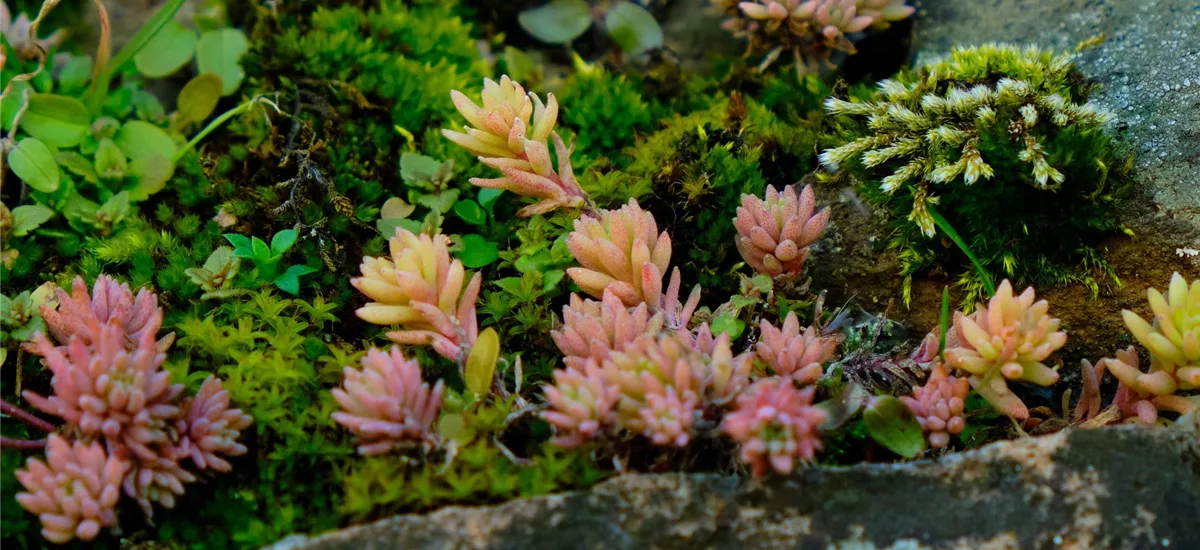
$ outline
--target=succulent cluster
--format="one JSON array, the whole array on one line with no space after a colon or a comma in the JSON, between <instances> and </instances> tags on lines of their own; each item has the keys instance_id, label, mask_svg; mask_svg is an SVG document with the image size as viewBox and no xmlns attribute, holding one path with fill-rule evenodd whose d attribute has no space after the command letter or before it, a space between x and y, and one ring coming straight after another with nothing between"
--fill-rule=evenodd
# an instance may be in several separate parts
<instances>
[{"instance_id":1,"label":"succulent cluster","mask_svg":"<svg viewBox=\"0 0 1200 550\"><path fill-rule=\"evenodd\" d=\"M1058 372L1042 362L1066 343L1067 334L1058 330L1061 321L1048 315L1048 301L1036 301L1032 286L1015 297L1010 282L1005 279L986 305L980 304L971 315L955 312L951 336L947 336L945 358L948 366L965 372L972 388L999 410L1016 419L1023 420L1029 416L1028 408L1007 386L1008 381L1025 381L1045 386L1055 383L1059 378Z\"/></svg>"},{"instance_id":2,"label":"succulent cluster","mask_svg":"<svg viewBox=\"0 0 1200 550\"><path fill-rule=\"evenodd\" d=\"M333 413L334 420L355 434L359 440L358 453L364 455L384 454L398 447L420 445L428 447L436 443L431 427L437 419L441 408L444 386L440 380L432 387L422 379L420 367L415 360L405 358L397 346L393 346L388 353L372 347L362 361L362 370L344 366L342 387L331 392L343 410Z\"/></svg>"},{"instance_id":3,"label":"succulent cluster","mask_svg":"<svg viewBox=\"0 0 1200 550\"><path fill-rule=\"evenodd\" d=\"M568 269L567 274L587 294L600 299L609 290L629 306L645 303L657 311L662 301L662 280L671 259L671 239L665 231L659 233L654 217L639 206L632 198L629 203L617 210L601 210L597 216L583 216L574 221L575 230L568 236L568 246L572 254L582 266Z\"/></svg>"},{"instance_id":4,"label":"succulent cluster","mask_svg":"<svg viewBox=\"0 0 1200 550\"><path fill-rule=\"evenodd\" d=\"M775 277L793 278L798 277L809 254L809 246L817 241L828 224L829 212L827 208L815 213L815 196L810 186L805 186L798 196L794 186L788 186L781 192L772 186L767 187L765 200L749 194L742 195L742 204L738 209L734 224L738 231L737 248L745 261L758 272Z\"/></svg>"},{"instance_id":5,"label":"succulent cluster","mask_svg":"<svg viewBox=\"0 0 1200 550\"><path fill-rule=\"evenodd\" d=\"M1141 371L1137 354L1133 347L1117 352L1115 357L1101 360L1096 367L1110 371L1120 382L1116 401L1124 417L1137 419L1146 424L1156 423L1159 411L1166 410L1184 413L1200 408L1200 400L1176 395L1178 391L1200 389L1200 279L1189 283L1178 273L1172 276L1166 296L1152 288L1147 291L1154 321L1152 325L1131 311L1121 311L1126 325L1136 340L1149 350L1150 366L1147 372Z\"/></svg>"},{"instance_id":6,"label":"succulent cluster","mask_svg":"<svg viewBox=\"0 0 1200 550\"><path fill-rule=\"evenodd\" d=\"M50 469L56 477L46 478L46 467L33 458L27 466L29 483L22 504L41 517L48 538L95 537L99 526L116 527L116 518L97 512L94 504L86 504L87 512L80 516L77 510L87 502L110 508L115 500L101 480L119 484L125 495L136 500L148 518L153 514L153 502L171 508L186 484L196 480L195 474L181 463L190 458L196 470L226 472L233 468L226 458L242 455L248 450L236 440L253 420L239 409L230 408L229 396L218 379L210 376L195 396L184 396L184 385L173 384L169 373L163 370L165 340L156 340L163 316L153 294L144 290L135 298L127 285L119 285L106 275L100 277L90 298L81 278L74 281L75 296L60 293L60 309L42 306L51 334L63 338L56 347L44 334L35 335L32 348L53 375L49 397L26 391L21 395L36 409L63 419L79 439L73 446L56 436L51 439ZM86 481L89 491L55 490L74 476L88 476L85 470L103 468L104 476ZM72 511L66 516L54 512L55 508Z\"/></svg>"},{"instance_id":7,"label":"succulent cluster","mask_svg":"<svg viewBox=\"0 0 1200 550\"><path fill-rule=\"evenodd\" d=\"M351 284L374 301L357 310L357 316L368 322L381 325L399 325L404 329L387 333L392 341L403 344L430 345L441 355L455 362L462 362L478 337L475 303L482 283L481 275L477 272L469 281L465 280L465 269L461 261L451 258L449 251L449 238L444 235L416 235L403 228L398 228L390 241L391 258L364 257L360 269L363 276L351 279Z\"/></svg>"},{"instance_id":8,"label":"succulent cluster","mask_svg":"<svg viewBox=\"0 0 1200 550\"><path fill-rule=\"evenodd\" d=\"M582 368L568 367L555 372L555 385L546 387L547 399L552 408L541 415L559 431L555 441L560 445L573 446L606 431L614 434L624 431L644 436L655 445L683 447L687 444L710 418L708 412L726 407L748 383L752 361L749 354L733 355L727 335L717 336L708 346L711 352L705 353L677 334L664 333L652 334L646 333L619 349L611 351L603 358L589 357Z\"/></svg>"},{"instance_id":9,"label":"succulent cluster","mask_svg":"<svg viewBox=\"0 0 1200 550\"><path fill-rule=\"evenodd\" d=\"M651 314L646 304L642 303L633 308L628 308L612 290L606 289L600 302L583 298L576 294L572 294L568 305L563 307L563 326L551 332L552 338L564 356L564 362L567 367L583 371L588 358L595 358L598 362L606 359L611 351L620 349L643 334L659 332L663 326L663 313Z\"/></svg>"},{"instance_id":10,"label":"succulent cluster","mask_svg":"<svg viewBox=\"0 0 1200 550\"><path fill-rule=\"evenodd\" d=\"M823 448L818 431L829 415L813 405L815 389L811 387L799 391L789 380L782 378L766 378L756 382L738 397L736 410L726 416L722 425L723 430L741 444L741 461L750 464L755 477L765 476L770 469L784 475L790 474L797 462L804 463L813 462L816 452Z\"/></svg>"},{"instance_id":11,"label":"succulent cluster","mask_svg":"<svg viewBox=\"0 0 1200 550\"><path fill-rule=\"evenodd\" d=\"M949 444L951 436L960 434L966 426L963 414L966 399L970 389L968 380L950 375L942 364L936 363L925 385L914 389L911 396L900 397L916 417L930 446L934 448L944 448Z\"/></svg>"},{"instance_id":12,"label":"succulent cluster","mask_svg":"<svg viewBox=\"0 0 1200 550\"><path fill-rule=\"evenodd\" d=\"M17 502L24 508L42 518L42 534L47 541L60 544L76 539L91 540L99 534L101 529L115 527L119 524L115 507L119 501L122 481L130 468L130 463L110 455L100 443L69 442L57 434L49 436L46 453L46 463L34 457L29 459L26 468L17 472L17 479L26 490L16 495Z\"/></svg>"},{"instance_id":13,"label":"succulent cluster","mask_svg":"<svg viewBox=\"0 0 1200 550\"><path fill-rule=\"evenodd\" d=\"M885 29L893 22L907 18L915 11L914 7L905 5L904 0L755 0L749 1L713 0L714 7L727 17L723 26L735 35L748 41L747 55L766 54L758 69L764 70L785 52L791 52L798 75L818 72L822 63L832 67L829 56L837 50L851 55L857 52L848 36L870 29Z\"/></svg>"},{"instance_id":14,"label":"succulent cluster","mask_svg":"<svg viewBox=\"0 0 1200 550\"><path fill-rule=\"evenodd\" d=\"M825 109L836 117L842 134L819 157L825 168L854 172L867 199L889 206L902 229L895 244L910 250L904 266L905 276L927 265L936 250L926 246L936 230L938 213L966 240L985 267L1001 269L1009 279L1049 283L1072 279L1054 268L1067 262L1100 263L1083 261L1077 241L1121 227L1112 207L1124 191L1129 159L1119 158L1104 131L1112 116L1086 101L1087 90L1069 55L999 44L954 50L947 58L879 83L879 89L870 100L828 98ZM1091 275L1075 275L1077 281Z\"/></svg>"},{"instance_id":15,"label":"succulent cluster","mask_svg":"<svg viewBox=\"0 0 1200 550\"><path fill-rule=\"evenodd\" d=\"M562 208L576 208L589 205L590 200L574 177L570 160L571 150L554 130L558 115L559 105L551 93L545 103L533 92L526 93L523 87L504 75L499 83L485 78L481 107L459 91L451 91L451 97L455 106L469 124L462 132L442 130L444 136L479 156L480 161L500 171L504 177L490 179L474 177L470 182L481 187L507 190L519 195L534 198L539 202L521 209L519 216L531 216ZM559 168L555 172L547 142L547 138L553 138Z\"/></svg>"},{"instance_id":16,"label":"succulent cluster","mask_svg":"<svg viewBox=\"0 0 1200 550\"><path fill-rule=\"evenodd\" d=\"M765 320L761 321L761 337L756 347L757 355L777 375L791 380L801 385L813 383L824 374L823 365L833 358L838 343L834 338L819 335L816 329L810 326L800 333L800 324L795 312L789 312L781 328L777 328Z\"/></svg>"},{"instance_id":17,"label":"succulent cluster","mask_svg":"<svg viewBox=\"0 0 1200 550\"><path fill-rule=\"evenodd\" d=\"M147 289L140 289L135 297L127 284L116 281L107 275L102 274L96 278L90 294L82 278L77 278L73 281L71 294L56 287L57 303L43 304L40 309L50 335L64 347L74 337L80 338L85 346L94 345L90 339L92 331L89 325L93 320L103 326L113 322L124 331L125 347L136 348L146 332L156 333L162 324L162 312L157 303L157 297ZM169 333L156 342L156 349L163 352L170 347L174 340L174 333Z\"/></svg>"}]
</instances>

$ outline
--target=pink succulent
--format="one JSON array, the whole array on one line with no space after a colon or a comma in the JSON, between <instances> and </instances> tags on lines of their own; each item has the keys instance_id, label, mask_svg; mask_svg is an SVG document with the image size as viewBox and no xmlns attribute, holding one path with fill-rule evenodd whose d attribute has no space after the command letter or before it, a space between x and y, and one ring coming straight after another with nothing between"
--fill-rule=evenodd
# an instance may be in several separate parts
<instances>
[{"instance_id":1,"label":"pink succulent","mask_svg":"<svg viewBox=\"0 0 1200 550\"><path fill-rule=\"evenodd\" d=\"M815 197L810 187L806 186L798 196L793 186L788 186L781 192L768 185L765 200L747 194L742 196L742 205L737 210L735 225L739 234L736 240L737 247L745 261L758 272L777 277L795 278L800 274L809 253L808 247L818 239L825 229L829 218L829 212L827 208L815 214Z\"/></svg>"},{"instance_id":2,"label":"pink succulent","mask_svg":"<svg viewBox=\"0 0 1200 550\"><path fill-rule=\"evenodd\" d=\"M632 307L644 302L656 310L662 303L662 280L669 264L671 253L671 240L666 232L659 233L653 216L642 209L633 198L619 210L601 210L598 216L583 216L574 221L574 231L568 236L568 248L582 267L569 268L566 273L587 294L600 299L608 288L628 306Z\"/></svg>"},{"instance_id":3,"label":"pink succulent","mask_svg":"<svg viewBox=\"0 0 1200 550\"><path fill-rule=\"evenodd\" d=\"M769 20L782 21L789 18L802 19L810 17L816 9L819 2L815 0L757 0L740 2L736 5L746 17L758 20Z\"/></svg>"},{"instance_id":4,"label":"pink succulent","mask_svg":"<svg viewBox=\"0 0 1200 550\"><path fill-rule=\"evenodd\" d=\"M88 444L77 442L72 444L58 434L52 434L48 440L45 463L36 458L27 459L26 468L16 471L16 478L26 490L15 495L17 502L26 510L39 516L42 524L42 535L50 542L61 544L75 539L90 540L96 537L102 528L113 528L119 525L115 507L119 499L121 481L130 467L129 463L107 453L102 445L96 442Z\"/></svg>"},{"instance_id":5,"label":"pink succulent","mask_svg":"<svg viewBox=\"0 0 1200 550\"><path fill-rule=\"evenodd\" d=\"M399 344L430 345L440 354L453 361L462 362L462 349L471 347L478 336L476 301L482 282L481 274L477 273L464 286L465 270L460 260L450 258L449 239L443 235L416 235L402 228L397 228L395 235L390 241L391 259L365 257L360 267L363 276L351 279L351 284L374 301L356 310L357 316L370 323L382 325L400 325L404 330L388 332L388 338Z\"/></svg>"},{"instance_id":6,"label":"pink succulent","mask_svg":"<svg viewBox=\"0 0 1200 550\"><path fill-rule=\"evenodd\" d=\"M690 390L669 386L656 393L646 393L645 402L638 412L642 426L642 433L656 446L666 446L685 447L690 441L699 404L699 398Z\"/></svg>"},{"instance_id":7,"label":"pink succulent","mask_svg":"<svg viewBox=\"0 0 1200 550\"><path fill-rule=\"evenodd\" d=\"M748 383L751 362L747 353L733 357L727 334L716 337L711 354L705 354L690 345L687 339L677 334L661 333L657 335L645 335L630 343L620 352L613 351L603 365L605 381L616 388L620 395L616 408L618 424L624 428L651 438L653 442L675 445L686 443L695 416L700 415L703 408L721 406L733 400ZM689 414L680 413L684 405L692 407Z\"/></svg>"},{"instance_id":8,"label":"pink succulent","mask_svg":"<svg viewBox=\"0 0 1200 550\"><path fill-rule=\"evenodd\" d=\"M610 351L623 349L625 344L644 334L658 332L662 327L662 314L651 315L646 304L639 304L634 308L627 308L612 290L604 290L602 302L580 298L576 293L571 295L569 304L563 308L563 328L551 331L551 337L564 355L566 366L581 370L590 357L602 362L608 355Z\"/></svg>"},{"instance_id":9,"label":"pink succulent","mask_svg":"<svg viewBox=\"0 0 1200 550\"><path fill-rule=\"evenodd\" d=\"M871 27L877 29L885 29L889 27L891 22L902 20L912 15L915 11L915 7L906 5L905 0L856 0L858 15L872 18Z\"/></svg>"},{"instance_id":10,"label":"pink succulent","mask_svg":"<svg viewBox=\"0 0 1200 550\"><path fill-rule=\"evenodd\" d=\"M139 459L153 459L159 456L158 447L169 442L169 430L180 413L174 402L184 389L182 385L171 384L169 372L160 369L166 356L155 348L154 331L142 332L137 347L126 350L126 333L116 319L103 326L94 318L88 320L88 333L72 335L65 353L39 333L34 343L53 376L51 383L53 394L48 398L26 390L22 395L29 403L41 411L61 417L86 436L103 436L112 448L125 446Z\"/></svg>"},{"instance_id":11,"label":"pink succulent","mask_svg":"<svg viewBox=\"0 0 1200 550\"><path fill-rule=\"evenodd\" d=\"M1000 410L1018 420L1027 419L1029 413L1027 407L1007 386L1007 380L1022 380L1045 386L1051 385L1059 379L1057 371L1043 364L1049 355L1065 345L1067 334L1058 330L1061 321L1048 315L1048 303L1044 300L1035 302L1034 288L1029 288L1019 296L1014 296L1010 281L1004 280L986 306L980 304L976 312L969 316L959 312L955 312L954 329L957 346L946 348L944 353L948 366L968 373L971 386L983 397Z\"/></svg>"},{"instance_id":12,"label":"pink succulent","mask_svg":"<svg viewBox=\"0 0 1200 550\"><path fill-rule=\"evenodd\" d=\"M220 379L210 375L202 385L199 391L184 408L188 415L181 420L178 431L182 436L179 446L181 454L188 456L198 468L224 472L230 471L233 467L223 458L244 455L248 449L237 441L241 431L250 426L254 420L239 409L230 407L229 393L223 388Z\"/></svg>"},{"instance_id":13,"label":"pink succulent","mask_svg":"<svg viewBox=\"0 0 1200 550\"><path fill-rule=\"evenodd\" d=\"M935 365L925 385L914 389L912 396L902 396L901 400L912 410L922 428L930 445L935 448L943 448L949 444L950 436L960 434L966 425L962 415L967 395L970 390L968 380L950 376L940 363Z\"/></svg>"},{"instance_id":14,"label":"pink succulent","mask_svg":"<svg viewBox=\"0 0 1200 550\"><path fill-rule=\"evenodd\" d=\"M725 416L722 426L725 432L741 444L741 460L750 465L756 478L765 476L769 470L785 475L790 474L797 462L806 463L813 461L816 453L823 447L818 430L827 417L826 412L812 405L815 390L811 387L798 391L788 379L773 377L757 381L738 397L736 410Z\"/></svg>"},{"instance_id":15,"label":"pink succulent","mask_svg":"<svg viewBox=\"0 0 1200 550\"><path fill-rule=\"evenodd\" d=\"M561 208L579 207L591 201L574 177L570 161L571 150L553 129L557 121L558 105L552 93L545 104L532 92L526 93L522 86L504 75L499 83L485 78L481 107L456 89L450 93L453 103L470 125L461 132L442 130L444 136L474 153L486 164L501 171L503 178L472 178L471 183L480 187L503 189L519 195L539 199L538 203L521 209L518 216L530 216ZM558 160L558 171L554 170L547 141L553 138Z\"/></svg>"},{"instance_id":16,"label":"pink succulent","mask_svg":"<svg viewBox=\"0 0 1200 550\"><path fill-rule=\"evenodd\" d=\"M396 345L387 353L372 347L363 360L361 370L345 366L343 386L331 392L343 409L332 414L334 420L355 434L359 440L358 453L364 455L383 454L401 446L416 444L432 445L437 437L431 430L441 408L444 385L440 380L432 387L422 379L420 368L416 361L405 358Z\"/></svg>"},{"instance_id":17,"label":"pink succulent","mask_svg":"<svg viewBox=\"0 0 1200 550\"><path fill-rule=\"evenodd\" d=\"M758 357L764 361L776 374L792 380L800 384L811 384L824 374L823 364L832 359L838 342L833 338L819 336L814 327L809 327L801 334L798 318L794 312L789 312L780 330L765 320L761 321L761 337L756 349Z\"/></svg>"},{"instance_id":18,"label":"pink succulent","mask_svg":"<svg viewBox=\"0 0 1200 550\"><path fill-rule=\"evenodd\" d=\"M686 302L680 302L679 297L681 285L681 276L680 271L677 267L672 270L672 275L665 293L662 298L658 311L663 314L664 329L669 332L686 333L692 317L699 303L701 295L701 288L698 284L694 286Z\"/></svg>"},{"instance_id":19,"label":"pink succulent","mask_svg":"<svg viewBox=\"0 0 1200 550\"><path fill-rule=\"evenodd\" d=\"M815 12L815 18L821 28L822 34L829 39L834 39L845 34L863 31L875 21L871 16L862 16L857 14L857 6L855 0L824 0Z\"/></svg>"},{"instance_id":20,"label":"pink succulent","mask_svg":"<svg viewBox=\"0 0 1200 550\"><path fill-rule=\"evenodd\" d=\"M181 466L174 456L159 456L149 460L137 460L123 480L122 487L125 494L136 501L147 519L153 518L153 504L157 503L168 509L174 508L176 498L185 494L184 484L196 481L196 477Z\"/></svg>"},{"instance_id":21,"label":"pink succulent","mask_svg":"<svg viewBox=\"0 0 1200 550\"><path fill-rule=\"evenodd\" d=\"M587 359L582 368L572 368L556 369L553 374L554 384L544 386L544 392L549 408L541 413L540 417L555 428L556 434L552 441L556 445L568 448L575 447L595 437L614 421L613 409L619 395L616 389L604 380L604 375L595 357Z\"/></svg>"},{"instance_id":22,"label":"pink succulent","mask_svg":"<svg viewBox=\"0 0 1200 550\"><path fill-rule=\"evenodd\" d=\"M103 326L114 320L123 331L126 347L135 348L145 333L156 334L162 323L162 310L158 307L156 294L144 289L139 290L135 298L128 284L119 282L104 274L96 278L90 297L82 277L77 277L73 282L71 295L57 288L58 301L57 308L52 304L41 305L41 312L51 336L64 347L73 335L82 338L85 345L92 345L89 321L96 320ZM174 333L169 333L156 343L158 351L166 351L174 340Z\"/></svg>"},{"instance_id":23,"label":"pink succulent","mask_svg":"<svg viewBox=\"0 0 1200 550\"><path fill-rule=\"evenodd\" d=\"M1120 380L1114 402L1117 406L1123 418L1129 421L1150 425L1154 425L1158 420L1160 410L1186 414L1200 408L1200 403L1196 399L1175 395L1174 388L1167 392L1155 386L1156 379L1163 378L1161 370L1143 373L1140 367L1140 361L1134 347L1130 345L1127 349L1117 351L1114 358L1106 358L1099 361L1096 367L1097 378L1102 378L1105 368Z\"/></svg>"}]
</instances>

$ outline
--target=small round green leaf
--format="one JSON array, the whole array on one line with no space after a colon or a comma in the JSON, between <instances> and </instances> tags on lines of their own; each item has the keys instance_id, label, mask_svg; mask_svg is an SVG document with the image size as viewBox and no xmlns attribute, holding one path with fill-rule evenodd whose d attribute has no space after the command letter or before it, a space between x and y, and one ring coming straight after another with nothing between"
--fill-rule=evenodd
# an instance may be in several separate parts
<instances>
[{"instance_id":1,"label":"small round green leaf","mask_svg":"<svg viewBox=\"0 0 1200 550\"><path fill-rule=\"evenodd\" d=\"M72 56L62 68L58 78L58 82L60 89L75 90L81 89L87 84L90 79L93 67L93 62L91 57L87 55L81 55L77 56Z\"/></svg>"},{"instance_id":2,"label":"small round green leaf","mask_svg":"<svg viewBox=\"0 0 1200 550\"><path fill-rule=\"evenodd\" d=\"M914 414L903 401L893 396L876 397L870 406L865 409L863 415L863 422L869 434L875 441L904 458L913 458L925 448L925 442L922 430Z\"/></svg>"},{"instance_id":3,"label":"small round green leaf","mask_svg":"<svg viewBox=\"0 0 1200 550\"><path fill-rule=\"evenodd\" d=\"M241 57L249 50L249 42L245 34L241 30L226 28L202 33L196 48L196 57L200 73L212 73L218 75L221 79L223 84L221 96L227 96L236 91L245 75L240 63Z\"/></svg>"},{"instance_id":4,"label":"small round green leaf","mask_svg":"<svg viewBox=\"0 0 1200 550\"><path fill-rule=\"evenodd\" d=\"M94 163L93 167L98 177L109 180L121 180L128 174L128 165L127 160L117 145L110 139L104 139L99 142L99 146L94 156Z\"/></svg>"},{"instance_id":5,"label":"small round green leaf","mask_svg":"<svg viewBox=\"0 0 1200 550\"><path fill-rule=\"evenodd\" d=\"M19 142L17 146L8 153L8 162L11 169L21 180L34 189L42 192L51 193L57 190L59 186L61 175L53 154L43 142L35 138L25 138Z\"/></svg>"},{"instance_id":6,"label":"small round green leaf","mask_svg":"<svg viewBox=\"0 0 1200 550\"><path fill-rule=\"evenodd\" d=\"M415 211L415 206L409 204L399 197L390 197L383 205L380 212L381 219L405 219Z\"/></svg>"},{"instance_id":7,"label":"small round green leaf","mask_svg":"<svg viewBox=\"0 0 1200 550\"><path fill-rule=\"evenodd\" d=\"M585 0L553 0L547 4L521 12L518 16L519 25L529 34L540 41L552 44L564 44L582 35L592 24L592 14L590 4Z\"/></svg>"},{"instance_id":8,"label":"small round green leaf","mask_svg":"<svg viewBox=\"0 0 1200 550\"><path fill-rule=\"evenodd\" d=\"M68 148L76 146L87 133L92 120L91 113L85 105L77 100L69 97L51 94L34 93L30 95L28 107L20 120L20 129L32 136L41 140L47 145L60 148Z\"/></svg>"},{"instance_id":9,"label":"small round green leaf","mask_svg":"<svg viewBox=\"0 0 1200 550\"><path fill-rule=\"evenodd\" d=\"M54 211L44 206L37 204L16 207L11 211L12 215L12 235L18 237L24 236L48 220L54 215Z\"/></svg>"},{"instance_id":10,"label":"small round green leaf","mask_svg":"<svg viewBox=\"0 0 1200 550\"><path fill-rule=\"evenodd\" d=\"M456 215L468 223L474 225L482 225L486 220L486 214L483 209L479 204L472 200L467 199L456 202L453 208Z\"/></svg>"},{"instance_id":11,"label":"small round green leaf","mask_svg":"<svg viewBox=\"0 0 1200 550\"><path fill-rule=\"evenodd\" d=\"M497 244L486 240L482 236L475 234L463 235L463 241L464 249L458 256L464 266L474 269L488 265L498 259L498 249Z\"/></svg>"},{"instance_id":12,"label":"small round green leaf","mask_svg":"<svg viewBox=\"0 0 1200 550\"><path fill-rule=\"evenodd\" d=\"M25 81L11 82L12 89L0 99L0 126L3 130L7 131L12 128L13 121L24 103L25 99L25 93L33 88L32 85Z\"/></svg>"},{"instance_id":13,"label":"small round green leaf","mask_svg":"<svg viewBox=\"0 0 1200 550\"><path fill-rule=\"evenodd\" d=\"M177 101L178 116L181 123L201 122L208 118L215 109L222 94L223 84L220 76L212 73L203 73L193 78L183 87L178 96Z\"/></svg>"},{"instance_id":14,"label":"small round green leaf","mask_svg":"<svg viewBox=\"0 0 1200 550\"><path fill-rule=\"evenodd\" d=\"M122 152L131 159L147 158L153 156L158 156L169 160L175 157L177 147L174 141L166 131L148 122L136 120L125 122L117 132L114 140Z\"/></svg>"},{"instance_id":15,"label":"small round green leaf","mask_svg":"<svg viewBox=\"0 0 1200 550\"><path fill-rule=\"evenodd\" d=\"M187 28L175 20L170 20L160 28L138 53L134 58L134 62L139 72L143 75L150 78L161 78L169 75L177 71L185 65L191 58L196 49L198 39L196 31Z\"/></svg>"},{"instance_id":16,"label":"small round green leaf","mask_svg":"<svg viewBox=\"0 0 1200 550\"><path fill-rule=\"evenodd\" d=\"M664 37L662 29L652 15L642 7L627 1L623 1L616 4L609 10L605 19L605 26L610 37L627 53L636 55L650 49L658 48L663 45Z\"/></svg>"},{"instance_id":17,"label":"small round green leaf","mask_svg":"<svg viewBox=\"0 0 1200 550\"><path fill-rule=\"evenodd\" d=\"M273 237L270 246L272 253L276 256L281 255L292 247L298 237L298 232L293 229L288 229L277 232Z\"/></svg>"}]
</instances>

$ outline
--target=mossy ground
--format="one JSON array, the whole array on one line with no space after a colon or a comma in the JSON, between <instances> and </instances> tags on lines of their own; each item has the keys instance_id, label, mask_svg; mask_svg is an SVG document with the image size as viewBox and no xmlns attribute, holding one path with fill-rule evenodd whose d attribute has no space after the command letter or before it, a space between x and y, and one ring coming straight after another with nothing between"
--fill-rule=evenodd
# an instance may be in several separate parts
<instances>
[{"instance_id":1,"label":"mossy ground","mask_svg":"<svg viewBox=\"0 0 1200 550\"><path fill-rule=\"evenodd\" d=\"M521 201L507 193L491 203L466 181L488 171L437 131L462 124L447 95L452 88L477 94L483 79L511 70L500 55L504 45L496 28L476 24L477 3L388 1L381 4L230 4L252 37L242 98L264 93L286 112L265 122L260 112L238 118L182 162L173 181L109 238L81 237L65 227L22 243L17 266L3 272L6 293L30 290L48 279L65 286L77 274L90 281L101 272L154 288L167 315L164 328L180 336L167 363L174 376L194 387L211 371L223 377L235 403L255 417L247 455L236 460L234 473L192 484L174 510L157 510L154 524L143 522L134 509L122 514L126 539L103 538L102 546L197 548L259 547L294 532L313 533L398 512L422 511L450 503L480 503L587 486L612 474L612 467L583 451L561 451L548 444L549 428L529 415L509 418L520 406L515 396L477 405L453 396L446 407L464 421L456 439L456 454L365 459L354 454L352 438L329 419L342 366L353 364L368 346L385 344L381 329L362 322L352 313L367 300L348 285L362 256L384 254L385 239L374 227L385 199L399 196L418 207L410 217L452 235L477 234L498 246L498 259L482 267L487 283L479 301L480 322L499 330L504 354L499 376L508 390L517 388L517 358L522 362L521 397L532 400L561 357L547 335L573 288L563 274L572 261L564 243L573 215L561 213L526 221L513 218ZM563 106L560 127L575 138L576 171L600 206L614 206L636 197L672 235L685 286L704 286L702 318L739 290L738 274L747 272L733 246L732 219L741 194L802 181L814 183L820 202L833 208L832 228L810 260L811 288L827 291L826 310L851 302L900 320L917 336L937 324L941 287L967 268L950 264L914 279L912 308L899 305L898 259L886 246L891 234L885 219L842 184L817 181L814 171L828 86L814 77L798 83L790 72L761 78L737 63L718 61L713 75L683 75L668 64L578 67L564 79L548 78L534 89L554 92ZM1144 287L1166 284L1172 265L1138 258L1152 243L1117 236L1099 245L1124 285L1102 288L1100 303L1079 285L1039 290L1073 336L1063 357L1069 362L1108 354L1119 339L1118 308L1144 308ZM267 237L289 227L302 234L288 261L316 268L295 299L260 284L248 265L235 283L250 293L222 300L202 300L183 270L201 265L227 232ZM22 463L17 452L3 452L4 541L25 546L41 545L37 522L13 503L12 472ZM437 187L418 186L401 179L400 158L405 151L455 163L455 176ZM3 371L4 397L12 399L17 386L45 390L49 377L32 356L14 353ZM630 446L631 465L654 471L682 463L699 470L732 470L732 461L712 460L699 451L681 456L647 455ZM832 437L826 462L845 463L888 454L867 447L862 432L848 429ZM463 388L454 366L423 349L416 352L428 376L445 377L453 391ZM812 293L797 292L760 307L772 317L800 303L811 317ZM486 205L483 222L466 220L451 207L464 199ZM224 229L213 218L220 209L238 218ZM19 425L5 421L5 436L26 437ZM505 457L498 442L532 465Z\"/></svg>"}]
</instances>

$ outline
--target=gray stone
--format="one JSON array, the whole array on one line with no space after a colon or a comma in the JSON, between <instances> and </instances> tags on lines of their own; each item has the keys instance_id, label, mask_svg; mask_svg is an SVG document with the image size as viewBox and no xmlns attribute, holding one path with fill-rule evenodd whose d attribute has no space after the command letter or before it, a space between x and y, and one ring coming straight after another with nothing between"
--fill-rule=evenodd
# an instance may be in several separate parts
<instances>
[{"instance_id":1,"label":"gray stone","mask_svg":"<svg viewBox=\"0 0 1200 550\"><path fill-rule=\"evenodd\" d=\"M1092 98L1118 116L1120 132L1136 153L1137 177L1163 219L1147 220L1144 209L1130 214L1127 224L1155 232L1163 232L1162 221L1180 220L1186 227L1173 230L1177 248L1200 248L1200 134L1200 0L922 0L917 2L916 43L921 61L947 53L952 46L991 42L1030 43L1070 52L1080 42L1103 33L1107 38L1102 44L1082 53L1077 61L1083 72L1103 86Z\"/></svg>"},{"instance_id":2,"label":"gray stone","mask_svg":"<svg viewBox=\"0 0 1200 550\"><path fill-rule=\"evenodd\" d=\"M621 476L587 491L531 498L488 507L451 507L426 515L400 516L302 541L292 538L285 543L289 550L368 550L388 548L602 549L645 548L836 548L1091 549L1200 548L1200 416L1189 415L1167 430L1125 426L1091 430L1071 430L1048 436L995 443L973 451L905 463L807 469L787 478L770 478L763 482L728 476L694 474Z\"/></svg>"}]
</instances>

